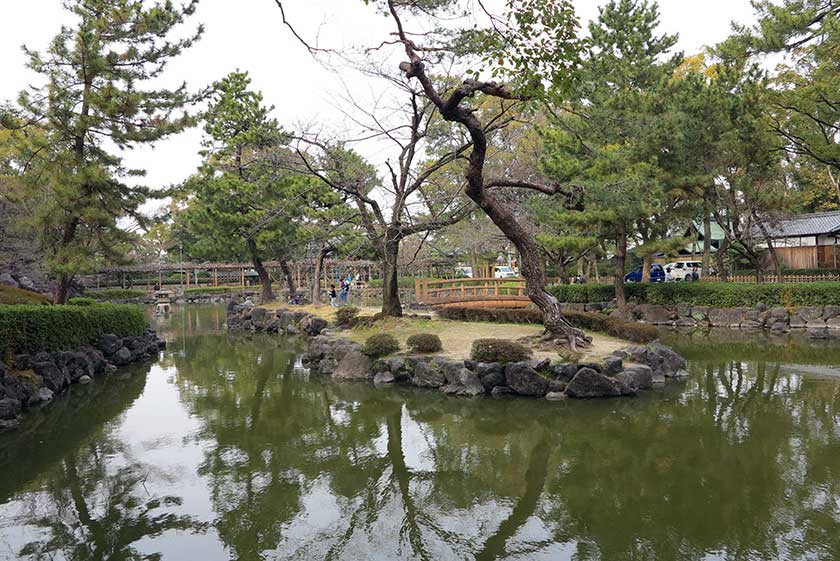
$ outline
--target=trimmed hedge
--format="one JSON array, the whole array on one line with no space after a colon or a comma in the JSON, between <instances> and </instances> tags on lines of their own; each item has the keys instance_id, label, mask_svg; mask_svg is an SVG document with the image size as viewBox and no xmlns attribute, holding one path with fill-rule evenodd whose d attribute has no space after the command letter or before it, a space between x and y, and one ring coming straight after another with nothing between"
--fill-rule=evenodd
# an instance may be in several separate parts
<instances>
[{"instance_id":1,"label":"trimmed hedge","mask_svg":"<svg viewBox=\"0 0 840 561\"><path fill-rule=\"evenodd\" d=\"M652 325L633 321L594 312L565 311L564 316L572 325L580 329L602 332L618 338L639 343L648 343L658 339L658 329Z\"/></svg>"},{"instance_id":2,"label":"trimmed hedge","mask_svg":"<svg viewBox=\"0 0 840 561\"><path fill-rule=\"evenodd\" d=\"M28 305L0 306L0 357L22 353L32 353L43 351L72 350L88 345L94 345L102 334L114 334L121 337L142 335L147 327L147 321L143 310L138 306L106 304L99 304L92 306L48 306Z\"/></svg>"},{"instance_id":3,"label":"trimmed hedge","mask_svg":"<svg viewBox=\"0 0 840 561\"><path fill-rule=\"evenodd\" d=\"M378 358L395 352L399 350L399 344L396 338L392 335L388 333L378 333L368 337L362 350L363 353L371 357Z\"/></svg>"},{"instance_id":4,"label":"trimmed hedge","mask_svg":"<svg viewBox=\"0 0 840 561\"><path fill-rule=\"evenodd\" d=\"M412 352L419 353L432 353L441 351L443 348L442 342L439 336L435 334L423 333L420 333L409 336L406 341L406 344Z\"/></svg>"},{"instance_id":5,"label":"trimmed hedge","mask_svg":"<svg viewBox=\"0 0 840 561\"><path fill-rule=\"evenodd\" d=\"M447 319L459 321L480 321L502 323L518 323L539 324L543 324L543 315L539 310L532 308L489 308L463 307L460 306L456 307L447 307L436 310L439 316Z\"/></svg>"},{"instance_id":6,"label":"trimmed hedge","mask_svg":"<svg viewBox=\"0 0 840 561\"><path fill-rule=\"evenodd\" d=\"M107 289L90 290L86 290L85 293L88 297L94 298L98 300L124 300L148 296L146 290L114 288L105 288Z\"/></svg>"},{"instance_id":7,"label":"trimmed hedge","mask_svg":"<svg viewBox=\"0 0 840 561\"><path fill-rule=\"evenodd\" d=\"M488 363L497 362L505 363L512 362L518 362L528 360L532 355L532 351L525 346L517 342L503 339L489 339L476 339L473 343L471 353L472 360Z\"/></svg>"},{"instance_id":8,"label":"trimmed hedge","mask_svg":"<svg viewBox=\"0 0 840 561\"><path fill-rule=\"evenodd\" d=\"M4 285L0 285L0 305L36 304L47 305L53 304L50 297L34 292L14 287Z\"/></svg>"},{"instance_id":9,"label":"trimmed hedge","mask_svg":"<svg viewBox=\"0 0 840 561\"><path fill-rule=\"evenodd\" d=\"M686 304L719 307L752 307L760 303L770 306L784 306L788 307L830 305L840 305L840 282L822 281L805 283L736 283L714 282L682 282L649 284L633 283L625 285L628 299L635 299L646 303L664 305ZM562 302L605 302L614 299L613 285L556 285L548 289Z\"/></svg>"}]
</instances>

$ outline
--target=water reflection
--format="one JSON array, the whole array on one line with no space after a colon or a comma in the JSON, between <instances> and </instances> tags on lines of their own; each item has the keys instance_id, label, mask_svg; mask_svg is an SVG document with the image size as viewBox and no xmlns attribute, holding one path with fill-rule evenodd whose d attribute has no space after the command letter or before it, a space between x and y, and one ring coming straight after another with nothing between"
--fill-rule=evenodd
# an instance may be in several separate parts
<instances>
[{"instance_id":1,"label":"water reflection","mask_svg":"<svg viewBox=\"0 0 840 561\"><path fill-rule=\"evenodd\" d=\"M62 401L43 414L42 430L34 438L52 438L30 455L33 438L0 436L0 472L12 474L0 486L0 558L129 559L481 559L667 560L840 559L840 383L834 378L813 376L743 347L722 349L697 338L673 340L692 356L690 379L636 399L583 402L454 399L434 392L330 383L297 370L294 345L274 337L242 337L223 332L224 310L192 308L173 315L161 328L172 343L157 366L121 384L103 385L90 419L81 400L74 414L62 413ZM810 353L823 365L826 347L813 346ZM808 363L805 351L794 357L797 364ZM16 470L15 458L26 458L26 465Z\"/></svg>"}]
</instances>

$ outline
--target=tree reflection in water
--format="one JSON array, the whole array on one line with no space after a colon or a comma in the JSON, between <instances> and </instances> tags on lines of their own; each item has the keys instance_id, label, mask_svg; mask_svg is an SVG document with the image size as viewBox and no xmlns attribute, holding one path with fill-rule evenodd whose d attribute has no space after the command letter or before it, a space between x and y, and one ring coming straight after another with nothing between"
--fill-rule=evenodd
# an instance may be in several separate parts
<instances>
[{"instance_id":1,"label":"tree reflection in water","mask_svg":"<svg viewBox=\"0 0 840 561\"><path fill-rule=\"evenodd\" d=\"M69 559L142 559L140 539L174 530L184 535L205 532L222 543L226 558L249 560L277 559L372 560L409 559L472 559L677 560L840 559L840 382L802 375L794 367L729 347L712 361L694 355L689 379L635 399L554 403L532 400L459 399L420 390L331 383L295 368L296 349L275 337L242 337L219 331L219 316L202 316L200 311L173 317L167 331L173 342L162 363L171 368L170 388L199 428L185 433L166 451L177 457L181 446L201 450L197 468L211 511L206 527L190 518L176 497L144 495L142 463L127 456L105 428L69 445L57 469L44 469L35 479L49 482L28 493L23 480L13 486L31 505L31 515L21 525L43 520L49 539L33 539L25 552L45 558L59 551ZM218 558L218 549L196 549L195 558Z\"/></svg>"}]
</instances>

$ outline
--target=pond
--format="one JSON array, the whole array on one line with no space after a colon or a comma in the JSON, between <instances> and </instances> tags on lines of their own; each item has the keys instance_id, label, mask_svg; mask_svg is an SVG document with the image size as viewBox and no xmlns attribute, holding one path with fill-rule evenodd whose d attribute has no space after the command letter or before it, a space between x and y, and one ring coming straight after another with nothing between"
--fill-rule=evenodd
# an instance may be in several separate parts
<instances>
[{"instance_id":1,"label":"pond","mask_svg":"<svg viewBox=\"0 0 840 561\"><path fill-rule=\"evenodd\" d=\"M377 388L364 384L335 384L299 369L297 341L229 334L223 330L223 308L181 308L157 327L170 343L155 365L136 366L86 386L78 386L44 410L29 412L19 432L0 435L0 559L122 560L127 559L472 560L689 560L840 559L840 378L831 365L840 363L840 344L731 332L663 335L691 360L689 378L636 398L596 401L460 399L411 388Z\"/></svg>"}]
</instances>

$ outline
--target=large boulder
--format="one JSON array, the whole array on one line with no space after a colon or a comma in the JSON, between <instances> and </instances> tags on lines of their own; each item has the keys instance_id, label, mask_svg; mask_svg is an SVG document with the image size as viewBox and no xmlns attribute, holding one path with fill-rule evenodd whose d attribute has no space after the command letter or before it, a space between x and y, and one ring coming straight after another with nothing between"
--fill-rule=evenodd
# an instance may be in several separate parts
<instances>
[{"instance_id":1,"label":"large boulder","mask_svg":"<svg viewBox=\"0 0 840 561\"><path fill-rule=\"evenodd\" d=\"M710 308L708 314L708 319L711 326L718 327L728 327L739 328L743 320L744 312L743 308Z\"/></svg>"},{"instance_id":2,"label":"large boulder","mask_svg":"<svg viewBox=\"0 0 840 561\"><path fill-rule=\"evenodd\" d=\"M319 372L327 373L331 373L348 352L359 351L360 347L358 344L346 339L321 335L309 339L307 350L302 359L303 364Z\"/></svg>"},{"instance_id":3,"label":"large boulder","mask_svg":"<svg viewBox=\"0 0 840 561\"><path fill-rule=\"evenodd\" d=\"M542 376L527 363L521 362L508 364L505 369L505 373L506 385L519 395L543 397L547 392L548 388L548 380Z\"/></svg>"},{"instance_id":4,"label":"large boulder","mask_svg":"<svg viewBox=\"0 0 840 561\"><path fill-rule=\"evenodd\" d=\"M20 400L12 398L4 398L0 400L0 420L5 420L14 419L20 411L22 406Z\"/></svg>"},{"instance_id":5,"label":"large boulder","mask_svg":"<svg viewBox=\"0 0 840 561\"><path fill-rule=\"evenodd\" d=\"M376 373L373 380L374 384L381 385L393 384L396 380L393 374L389 371L384 371Z\"/></svg>"},{"instance_id":6,"label":"large boulder","mask_svg":"<svg viewBox=\"0 0 840 561\"><path fill-rule=\"evenodd\" d=\"M476 372L462 366L457 372L450 372L446 373L446 378L449 383L441 388L444 393L473 397L484 393L484 388Z\"/></svg>"},{"instance_id":7,"label":"large boulder","mask_svg":"<svg viewBox=\"0 0 840 561\"><path fill-rule=\"evenodd\" d=\"M54 356L55 363L66 372L72 382L76 382L83 376L93 376L95 372L94 365L90 362L86 353L81 352L70 352L56 353Z\"/></svg>"},{"instance_id":8,"label":"large boulder","mask_svg":"<svg viewBox=\"0 0 840 561\"><path fill-rule=\"evenodd\" d=\"M251 314L250 318L252 322L255 326L260 325L261 327L263 323L268 315L268 311L264 308L256 307L251 310Z\"/></svg>"},{"instance_id":9,"label":"large boulder","mask_svg":"<svg viewBox=\"0 0 840 561\"><path fill-rule=\"evenodd\" d=\"M104 334L99 337L97 347L107 358L114 354L123 346L120 338L113 334Z\"/></svg>"},{"instance_id":10,"label":"large boulder","mask_svg":"<svg viewBox=\"0 0 840 561\"><path fill-rule=\"evenodd\" d=\"M653 374L652 370L649 366L641 364L629 364L614 377L617 381L633 391L648 389L653 386Z\"/></svg>"},{"instance_id":11,"label":"large boulder","mask_svg":"<svg viewBox=\"0 0 840 561\"><path fill-rule=\"evenodd\" d=\"M9 398L17 400L24 404L28 404L37 391L42 381L38 376L31 372L26 373L14 372L8 370L4 365L0 364L0 398Z\"/></svg>"},{"instance_id":12,"label":"large boulder","mask_svg":"<svg viewBox=\"0 0 840 561\"><path fill-rule=\"evenodd\" d=\"M652 324L661 325L673 323L679 317L675 309L665 306L653 304L641 304L636 307L635 313L640 315L642 320Z\"/></svg>"},{"instance_id":13,"label":"large boulder","mask_svg":"<svg viewBox=\"0 0 840 561\"><path fill-rule=\"evenodd\" d=\"M45 353L40 353L33 358L31 366L34 373L41 377L44 386L54 393L59 393L69 385L71 380L67 372L63 370Z\"/></svg>"},{"instance_id":14,"label":"large boulder","mask_svg":"<svg viewBox=\"0 0 840 561\"><path fill-rule=\"evenodd\" d=\"M326 320L309 315L307 315L300 320L299 327L303 333L309 336L314 336L318 335L327 327L328 323Z\"/></svg>"},{"instance_id":15,"label":"large boulder","mask_svg":"<svg viewBox=\"0 0 840 561\"><path fill-rule=\"evenodd\" d=\"M686 360L670 348L657 341L647 346L637 346L627 347L613 354L625 358L630 362L647 365L652 369L654 377L658 375L669 377L676 377L685 374Z\"/></svg>"},{"instance_id":16,"label":"large boulder","mask_svg":"<svg viewBox=\"0 0 840 561\"><path fill-rule=\"evenodd\" d=\"M609 376L614 376L623 370L623 366L622 359L617 356L608 356L604 361L602 372Z\"/></svg>"},{"instance_id":17,"label":"large boulder","mask_svg":"<svg viewBox=\"0 0 840 561\"><path fill-rule=\"evenodd\" d=\"M503 364L497 363L478 363L476 371L479 379L482 385L488 392L492 391L494 387L501 386L505 386L506 383Z\"/></svg>"},{"instance_id":18,"label":"large boulder","mask_svg":"<svg viewBox=\"0 0 840 561\"><path fill-rule=\"evenodd\" d=\"M357 350L353 350L346 353L338 363L335 369L332 373L333 380L367 380L373 376L371 361L369 357Z\"/></svg>"},{"instance_id":19,"label":"large boulder","mask_svg":"<svg viewBox=\"0 0 840 561\"><path fill-rule=\"evenodd\" d=\"M553 365L550 370L552 377L556 380L566 382L570 381L575 375L581 366L574 363L567 363L565 364Z\"/></svg>"},{"instance_id":20,"label":"large boulder","mask_svg":"<svg viewBox=\"0 0 840 561\"><path fill-rule=\"evenodd\" d=\"M446 377L439 365L423 361L417 361L414 367L414 371L410 382L415 386L429 388L439 388L446 384Z\"/></svg>"},{"instance_id":21,"label":"large boulder","mask_svg":"<svg viewBox=\"0 0 840 561\"><path fill-rule=\"evenodd\" d=\"M84 347L79 351L85 354L88 362L92 370L92 375L99 375L105 372L107 365L104 355L101 351L91 347Z\"/></svg>"},{"instance_id":22,"label":"large boulder","mask_svg":"<svg viewBox=\"0 0 840 561\"><path fill-rule=\"evenodd\" d=\"M566 394L571 397L580 398L616 397L633 393L632 389L624 385L616 379L597 372L591 368L585 367L580 369L568 384L566 388Z\"/></svg>"},{"instance_id":23,"label":"large boulder","mask_svg":"<svg viewBox=\"0 0 840 561\"><path fill-rule=\"evenodd\" d=\"M133 357L132 352L128 347L122 346L115 352L111 358L112 362L117 366L120 366L128 364L132 361Z\"/></svg>"}]
</instances>

